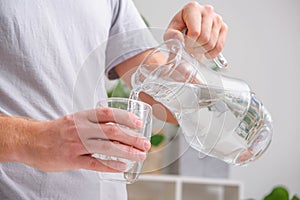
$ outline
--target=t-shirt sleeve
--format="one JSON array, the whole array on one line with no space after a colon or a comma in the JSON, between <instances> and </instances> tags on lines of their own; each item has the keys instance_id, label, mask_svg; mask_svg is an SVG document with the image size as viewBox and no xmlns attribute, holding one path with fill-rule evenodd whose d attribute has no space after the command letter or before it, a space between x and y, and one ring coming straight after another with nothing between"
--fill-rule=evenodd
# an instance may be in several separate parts
<instances>
[{"instance_id":1,"label":"t-shirt sleeve","mask_svg":"<svg viewBox=\"0 0 300 200\"><path fill-rule=\"evenodd\" d=\"M135 6L131 0L116 0L114 5L112 22L107 43L106 54L106 74L109 79L114 79L118 78L118 76L113 69L117 65L122 62L142 52L157 45L157 43L151 34Z\"/></svg>"}]
</instances>

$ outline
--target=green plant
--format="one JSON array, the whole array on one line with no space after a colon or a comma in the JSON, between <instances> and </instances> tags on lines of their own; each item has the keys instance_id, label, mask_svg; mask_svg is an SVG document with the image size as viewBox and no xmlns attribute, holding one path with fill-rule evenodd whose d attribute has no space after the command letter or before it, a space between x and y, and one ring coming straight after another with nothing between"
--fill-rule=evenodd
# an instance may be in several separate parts
<instances>
[{"instance_id":1,"label":"green plant","mask_svg":"<svg viewBox=\"0 0 300 200\"><path fill-rule=\"evenodd\" d=\"M112 90L108 91L107 95L109 96L107 97L118 97L129 98L130 92L129 88L127 87L123 81L119 80L118 80L116 85L114 86Z\"/></svg>"},{"instance_id":2,"label":"green plant","mask_svg":"<svg viewBox=\"0 0 300 200\"><path fill-rule=\"evenodd\" d=\"M152 135L150 141L153 147L154 146L159 146L163 141L165 137L163 134L154 134L156 135Z\"/></svg>"},{"instance_id":3,"label":"green plant","mask_svg":"<svg viewBox=\"0 0 300 200\"><path fill-rule=\"evenodd\" d=\"M276 186L271 192L271 193L266 196L265 196L263 200L290 200L289 193L287 189L283 186ZM296 195L295 195L290 199L293 200L300 200L298 196Z\"/></svg>"}]
</instances>

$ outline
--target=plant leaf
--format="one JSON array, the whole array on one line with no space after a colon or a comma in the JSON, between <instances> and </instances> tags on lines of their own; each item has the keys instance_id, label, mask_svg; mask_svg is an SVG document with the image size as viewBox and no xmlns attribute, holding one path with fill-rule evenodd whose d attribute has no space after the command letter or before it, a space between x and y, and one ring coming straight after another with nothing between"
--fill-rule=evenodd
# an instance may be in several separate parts
<instances>
[{"instance_id":1,"label":"plant leaf","mask_svg":"<svg viewBox=\"0 0 300 200\"><path fill-rule=\"evenodd\" d=\"M127 86L120 80L119 79L116 85L112 90L108 92L108 97L119 97L128 98L130 93L130 92Z\"/></svg>"},{"instance_id":2,"label":"plant leaf","mask_svg":"<svg viewBox=\"0 0 300 200\"><path fill-rule=\"evenodd\" d=\"M285 188L281 186L277 186L279 187L275 187L270 194L265 197L264 200L289 200L289 194L286 188Z\"/></svg>"},{"instance_id":3,"label":"plant leaf","mask_svg":"<svg viewBox=\"0 0 300 200\"><path fill-rule=\"evenodd\" d=\"M292 198L292 200L300 200L300 198L298 196L294 195Z\"/></svg>"},{"instance_id":4,"label":"plant leaf","mask_svg":"<svg viewBox=\"0 0 300 200\"><path fill-rule=\"evenodd\" d=\"M151 144L154 146L159 146L163 141L165 137L163 134L154 134L156 135L152 135L150 139Z\"/></svg>"}]
</instances>

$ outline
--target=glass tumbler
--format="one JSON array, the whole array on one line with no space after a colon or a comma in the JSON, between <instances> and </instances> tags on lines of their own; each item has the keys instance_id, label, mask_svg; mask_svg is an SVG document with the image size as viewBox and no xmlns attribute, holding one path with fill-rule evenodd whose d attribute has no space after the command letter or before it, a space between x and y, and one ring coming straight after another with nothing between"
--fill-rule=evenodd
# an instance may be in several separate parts
<instances>
[{"instance_id":1,"label":"glass tumbler","mask_svg":"<svg viewBox=\"0 0 300 200\"><path fill-rule=\"evenodd\" d=\"M149 139L151 135L152 129L152 110L151 106L143 102L136 100L124 98L118 98L114 97L98 102L96 107L107 107L120 109L125 110L134 114L142 120L143 124L142 128L138 129L132 129L131 130ZM143 165L143 161L139 162L121 158L100 154L93 154L93 157L103 160L111 160L120 161L125 163L127 167L125 171L120 173L102 173L102 172L98 174L101 180L112 181L119 181L127 183L132 183L137 180ZM120 124L115 124L111 122L108 123L121 127L119 128L131 129ZM114 118L118 118L117 114Z\"/></svg>"}]
</instances>

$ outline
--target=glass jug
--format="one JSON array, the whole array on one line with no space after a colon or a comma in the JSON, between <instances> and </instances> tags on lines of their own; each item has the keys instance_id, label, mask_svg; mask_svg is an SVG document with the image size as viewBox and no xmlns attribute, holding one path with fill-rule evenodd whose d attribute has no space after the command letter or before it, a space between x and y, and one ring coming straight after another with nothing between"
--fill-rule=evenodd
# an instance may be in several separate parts
<instances>
[{"instance_id":1,"label":"glass jug","mask_svg":"<svg viewBox=\"0 0 300 200\"><path fill-rule=\"evenodd\" d=\"M171 39L166 41L151 52L143 61L131 79L133 90L130 98L137 98L140 91L144 92L150 95L157 101L163 104L173 113L179 124L188 143L195 149L206 155L212 156L234 165L242 165L254 160L263 154L270 144L272 136L272 125L270 115L264 106L251 91L249 87L244 81L237 79L228 77L211 69L213 67L207 65L207 61L200 61L186 51L183 43L175 39ZM155 54L164 54L166 59L160 64L155 58Z\"/></svg>"}]
</instances>

